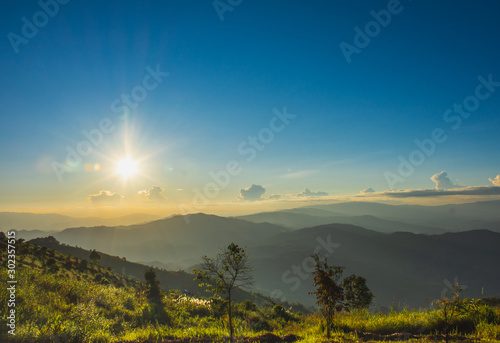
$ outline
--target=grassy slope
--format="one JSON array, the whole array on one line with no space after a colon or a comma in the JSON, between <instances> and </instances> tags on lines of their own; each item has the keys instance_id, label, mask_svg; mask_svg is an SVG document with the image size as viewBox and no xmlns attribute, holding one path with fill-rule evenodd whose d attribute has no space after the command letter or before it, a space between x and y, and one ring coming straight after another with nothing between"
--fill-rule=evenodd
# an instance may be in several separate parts
<instances>
[{"instance_id":1,"label":"grassy slope","mask_svg":"<svg viewBox=\"0 0 500 343\"><path fill-rule=\"evenodd\" d=\"M17 284L16 302L18 328L14 337L6 337L6 329L0 330L0 341L25 342L95 342L140 341L147 339L158 341L175 338L207 338L213 340L221 340L228 335L224 318L216 303L210 305L203 299L184 297L178 292L168 292L163 300L167 315L159 319L155 314L154 306L149 303L145 295L145 285L136 280L93 264L84 265L83 260L51 249L28 243L17 243ZM387 314L371 314L367 312L337 316L335 320L335 341L357 341L357 335L352 331L363 332L369 331L375 333L366 338L383 339L382 335L398 332L408 332L418 335L431 335L443 325L436 311L419 312L413 311L400 311ZM322 322L317 315L301 316L289 312L278 306L246 307L238 305L235 310L236 332L238 336L254 337L268 331L281 336L292 333L302 337L303 342L324 342ZM483 315L478 323L473 323L473 317L465 316L460 319L459 331L486 341L497 341L500 337L499 312L497 308L496 314L491 311ZM2 241L0 249L0 262L4 264L6 259L6 248ZM419 336L418 341L440 341L439 336ZM5 313L2 308L0 326L5 328ZM1 292L0 303L5 304L7 300L6 292ZM7 274L2 272L0 280L5 286Z\"/></svg>"},{"instance_id":2,"label":"grassy slope","mask_svg":"<svg viewBox=\"0 0 500 343\"><path fill-rule=\"evenodd\" d=\"M171 271L155 268L160 287L165 290L177 290L182 291L186 290L198 296L210 296L198 287L198 282L194 281L194 276L184 271ZM101 257L100 266L110 267L114 272L129 276L138 280L144 281L144 274L150 267L142 264L128 261L126 259L99 252ZM40 246L42 246L82 259L89 260L90 251L85 249L71 246L59 243L54 237L32 239L30 242ZM241 289L234 290L234 299L238 302L248 299L259 305L263 305L271 300L270 299L258 293L249 292ZM294 310L300 311L306 313L311 312L306 308L299 304L289 304L285 303L284 306L293 306Z\"/></svg>"}]
</instances>

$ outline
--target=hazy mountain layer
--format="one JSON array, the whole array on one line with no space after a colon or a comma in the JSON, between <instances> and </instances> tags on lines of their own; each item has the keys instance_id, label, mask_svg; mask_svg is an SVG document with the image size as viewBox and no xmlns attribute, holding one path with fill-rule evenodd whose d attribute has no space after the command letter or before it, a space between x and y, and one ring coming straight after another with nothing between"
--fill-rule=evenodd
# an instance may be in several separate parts
<instances>
[{"instance_id":1,"label":"hazy mountain layer","mask_svg":"<svg viewBox=\"0 0 500 343\"><path fill-rule=\"evenodd\" d=\"M315 206L276 212L263 213L237 218L230 218L201 214L190 215L188 219L180 215L139 225L70 228L54 234L60 242L89 249L96 249L112 255L123 256L132 261L142 261L174 270L183 269L189 272L201 259L202 255L213 255L231 242L246 246L255 269L256 285L258 290L288 300L312 304L314 299L307 293L312 290L311 264L310 255L316 252L328 255L330 263L346 267L346 274L354 273L366 277L380 304L391 305L394 300L413 306L422 306L429 300L439 298L456 277L466 287L465 296L500 296L500 275L497 268L500 263L500 233L484 230L443 233L443 230L458 231L468 228L498 230L498 201L433 207L404 205L400 206L362 202ZM41 232L23 232L33 236ZM332 219L341 223L331 223Z\"/></svg>"},{"instance_id":2,"label":"hazy mountain layer","mask_svg":"<svg viewBox=\"0 0 500 343\"><path fill-rule=\"evenodd\" d=\"M400 231L418 233L442 233L446 230L439 228L416 225L399 221L381 219L372 215L352 216L316 216L305 214L286 211L279 211L277 212L267 212L238 217L238 218L257 223L270 223L296 229L334 223L349 224L361 226L376 231L389 233Z\"/></svg>"},{"instance_id":3,"label":"hazy mountain layer","mask_svg":"<svg viewBox=\"0 0 500 343\"><path fill-rule=\"evenodd\" d=\"M109 226L124 225L130 225L148 222L157 219L158 216L143 214L135 214L114 218L101 218L95 217L77 218L56 214L42 214L28 213L6 212L0 212L0 230L4 231L15 230L38 230L50 232L56 232L71 227L88 226L105 225Z\"/></svg>"},{"instance_id":4,"label":"hazy mountain layer","mask_svg":"<svg viewBox=\"0 0 500 343\"><path fill-rule=\"evenodd\" d=\"M340 224L331 224L317 227L303 229L276 236L264 246L252 248L251 253L260 285L288 299L293 299L311 305L312 299L307 295L312 289L312 261L309 257L316 252L328 255L329 263L346 267L346 275L353 273L366 277L370 288L376 293L378 304L389 305L394 301L413 306L424 306L427 301L441 297L441 293L456 279L466 287L465 296L474 297L500 295L500 275L497 270L500 260L500 233L483 230L435 235L429 235L400 232L388 234L368 230L355 226Z\"/></svg>"},{"instance_id":5,"label":"hazy mountain layer","mask_svg":"<svg viewBox=\"0 0 500 343\"><path fill-rule=\"evenodd\" d=\"M288 229L272 224L257 224L238 219L201 214L189 215L189 225L184 216L176 216L144 224L120 227L112 227L72 228L59 232L54 235L60 241L71 245L75 245L89 249L95 249L116 255L123 256L135 261L157 261L166 263L177 268L185 268L199 262L201 255L218 253L220 247L226 246L233 241L243 246L257 245L266 240Z\"/></svg>"}]
</instances>

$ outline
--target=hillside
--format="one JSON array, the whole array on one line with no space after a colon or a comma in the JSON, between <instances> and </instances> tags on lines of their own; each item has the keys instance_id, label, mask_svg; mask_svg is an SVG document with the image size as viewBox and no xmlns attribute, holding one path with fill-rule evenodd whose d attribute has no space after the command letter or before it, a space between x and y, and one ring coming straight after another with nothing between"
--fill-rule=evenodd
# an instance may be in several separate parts
<instances>
[{"instance_id":1,"label":"hillside","mask_svg":"<svg viewBox=\"0 0 500 343\"><path fill-rule=\"evenodd\" d=\"M221 338L225 336L224 321L224 302L218 298L202 298L185 295L177 288L172 288L160 280L160 284L165 291L161 294L161 303L153 302L148 296L148 285L133 278L120 274L105 266L105 262L118 262L113 258L102 253L100 264L46 247L51 246L80 255L86 253L88 259L89 252L60 245L52 236L32 242L16 241L15 293L0 292L0 300L5 305L10 294L14 294L15 310L15 323L15 335L10 335L5 329L0 332L0 342L104 342L108 343L121 341L136 342L155 337L171 341L188 337ZM234 313L236 323L246 325L236 332L256 335L261 331L280 326L291 320L297 321L300 316L289 311L277 318L274 313L285 310L264 297L246 292L237 292L235 296L241 300L251 298L243 305L235 304ZM5 263L7 258L7 240L4 233L0 231L0 263ZM157 276L162 275L163 279L181 280L178 274L157 270ZM7 313L2 309L0 325L7 327ZM136 272L147 266L136 266L126 263L124 267ZM1 273L0 280L5 286L8 278L8 273ZM261 306L252 302L251 299L259 300Z\"/></svg>"},{"instance_id":2,"label":"hillside","mask_svg":"<svg viewBox=\"0 0 500 343\"><path fill-rule=\"evenodd\" d=\"M185 291L201 296L210 296L198 286L198 282L194 280L193 274L182 271L172 271L155 268L157 279L160 283L160 287L166 291L170 290ZM122 257L114 256L102 252L98 252L101 258L99 264L111 271L140 281L144 281L144 274L151 266L138 263L131 262ZM59 243L53 236L49 237L33 239L27 243L47 248L82 260L86 260L90 262L89 257L91 251L81 248L71 246ZM248 299L260 305L270 301L270 299L257 293L250 292L240 289L236 289L234 295L235 301L242 301ZM297 305L303 313L308 311L305 308Z\"/></svg>"},{"instance_id":3,"label":"hillside","mask_svg":"<svg viewBox=\"0 0 500 343\"><path fill-rule=\"evenodd\" d=\"M226 309L223 301L217 298L203 298L186 295L177 290L162 291L160 303L148 296L150 285L113 271L111 267L105 267L105 263L121 265L123 259L100 253L101 261L95 263L46 247L50 246L88 258L89 251L59 244L52 236L32 242L19 240L15 243L17 258L15 278L17 282L14 300L16 304L15 335L9 335L6 329L0 332L0 341L17 343L40 342L127 343L151 342L166 343L203 343L227 341L228 334ZM429 309L422 311L392 311L388 313L358 312L342 312L335 316L333 324L338 330L333 333L334 341L350 341L421 340L427 342L442 342L444 324L438 309ZM305 342L314 343L324 342L324 325L321 317L316 314L303 315L280 305L267 300L260 305L247 301L234 305L233 312L237 342L246 343L266 342L281 343ZM490 298L475 302L477 311L463 313L455 320L453 337L461 340L472 339L495 342L500 338L500 326L496 323L500 317L499 299ZM356 233L368 237L380 237L385 235L354 227L338 227L337 231L346 235ZM4 263L7 257L7 241L5 235L0 231L0 263ZM7 315L2 311L0 325L7 328ZM0 301L7 303L8 292L0 292ZM457 238L452 235L440 237L447 241L453 241ZM1 273L0 282L7 283L7 273ZM125 269L135 270L133 264L125 263ZM303 238L303 232L297 232L297 238ZM475 235L467 234L468 238L474 240ZM168 275L172 278L177 277L174 273ZM163 271L156 271L158 276Z\"/></svg>"}]
</instances>

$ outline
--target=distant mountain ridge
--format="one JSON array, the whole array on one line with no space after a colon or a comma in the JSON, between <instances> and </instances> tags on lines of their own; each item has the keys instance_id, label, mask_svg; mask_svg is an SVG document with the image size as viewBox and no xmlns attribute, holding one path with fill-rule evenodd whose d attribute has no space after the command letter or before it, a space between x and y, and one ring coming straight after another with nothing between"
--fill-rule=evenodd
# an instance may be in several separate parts
<instances>
[{"instance_id":1,"label":"distant mountain ridge","mask_svg":"<svg viewBox=\"0 0 500 343\"><path fill-rule=\"evenodd\" d=\"M238 218L257 223L270 223L296 229L334 223L349 224L360 226L373 230L387 233L401 231L419 233L427 233L429 234L446 232L444 229L413 224L390 220L384 220L372 215L352 216L315 216L306 214L283 211L277 212L265 212L251 215L236 217Z\"/></svg>"},{"instance_id":2,"label":"distant mountain ridge","mask_svg":"<svg viewBox=\"0 0 500 343\"><path fill-rule=\"evenodd\" d=\"M43 214L14 212L0 212L0 230L6 231L11 230L25 231L32 230L46 231L50 233L62 230L70 227L87 226L107 225L111 226L116 225L129 225L147 222L160 218L158 216L145 214L134 214L113 218L103 218L95 217L77 218L53 213Z\"/></svg>"},{"instance_id":3,"label":"distant mountain ridge","mask_svg":"<svg viewBox=\"0 0 500 343\"><path fill-rule=\"evenodd\" d=\"M189 225L184 217L179 215L139 225L115 227L92 227L70 228L54 234L56 238L62 242L72 245L77 245L89 249L95 249L118 255L123 256L135 261L152 261L157 260L171 263L175 261L176 268L183 268L199 262L200 257L205 254L217 253L219 247L223 247L232 242L245 246L258 244L262 241L288 229L268 223L256 224L239 219L221 217L213 215L199 214L191 214L189 218Z\"/></svg>"},{"instance_id":4,"label":"distant mountain ridge","mask_svg":"<svg viewBox=\"0 0 500 343\"><path fill-rule=\"evenodd\" d=\"M435 234L450 231L454 232L481 229L485 229L500 232L500 200L494 200L470 203L435 206L409 205L393 205L371 202L347 202L325 205L308 206L272 212L265 212L237 217L257 223L267 222L296 229L301 228L332 223L340 223L358 225L381 232L391 232L404 231L418 233L426 233Z\"/></svg>"},{"instance_id":5,"label":"distant mountain ridge","mask_svg":"<svg viewBox=\"0 0 500 343\"><path fill-rule=\"evenodd\" d=\"M428 226L441 228L450 231L460 231L480 229L480 227L471 226L469 222L479 220L483 222L500 222L500 200L493 200L459 204L452 204L436 206L408 205L392 205L370 202L349 202L327 205L318 205L308 208L325 210L350 216L363 215L371 215L383 219L401 221L418 225Z\"/></svg>"},{"instance_id":6,"label":"distant mountain ridge","mask_svg":"<svg viewBox=\"0 0 500 343\"><path fill-rule=\"evenodd\" d=\"M311 304L312 299L306 295L313 290L312 283L310 256L319 249L320 253L327 254L329 263L346 267L346 275L353 273L367 277L368 285L375 293L377 302L387 306L395 301L414 307L425 306L428 301L439 298L443 289L457 278L462 285L467 286L464 295L469 297L500 296L500 275L497 268L500 263L500 233L485 230L481 230L435 235L416 234L407 232L381 233L345 224L331 224L302 229L279 235L265 245L250 249L251 256L255 257L254 262L257 280L276 293L306 304ZM330 249L322 247L319 240L330 244Z\"/></svg>"},{"instance_id":7,"label":"distant mountain ridge","mask_svg":"<svg viewBox=\"0 0 500 343\"><path fill-rule=\"evenodd\" d=\"M407 205L393 205L364 201L336 203L337 204L307 206L272 212L265 212L233 217L257 223L267 222L277 225L295 229L331 223L341 223L358 225L382 232L406 231L418 233L441 233L445 231L464 231L478 229L487 229L500 232L500 200L494 200L460 204L453 204L437 206ZM32 236L28 231L40 230L51 233L63 230L67 228L103 226L124 226L145 223L161 219L158 215L136 214L109 219L95 217L77 218L55 214L43 214L8 212L0 212L0 230L16 230Z\"/></svg>"}]
</instances>

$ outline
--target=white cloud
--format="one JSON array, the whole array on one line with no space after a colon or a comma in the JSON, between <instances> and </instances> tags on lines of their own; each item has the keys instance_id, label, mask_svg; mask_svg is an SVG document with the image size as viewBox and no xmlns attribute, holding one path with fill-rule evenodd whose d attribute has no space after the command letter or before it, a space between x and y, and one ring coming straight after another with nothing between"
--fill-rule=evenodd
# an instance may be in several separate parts
<instances>
[{"instance_id":1,"label":"white cloud","mask_svg":"<svg viewBox=\"0 0 500 343\"><path fill-rule=\"evenodd\" d=\"M313 196L311 197L320 196L327 196L328 194L328 193L320 191L315 192L311 192L307 187L305 190L298 194L297 193L297 197L304 197Z\"/></svg>"},{"instance_id":2,"label":"white cloud","mask_svg":"<svg viewBox=\"0 0 500 343\"><path fill-rule=\"evenodd\" d=\"M279 194L274 194L270 195L268 199L271 200L277 200L281 198L281 195Z\"/></svg>"},{"instance_id":3,"label":"white cloud","mask_svg":"<svg viewBox=\"0 0 500 343\"><path fill-rule=\"evenodd\" d=\"M500 175L498 175L494 178L489 178L489 181L493 183L494 186L500 186Z\"/></svg>"},{"instance_id":4,"label":"white cloud","mask_svg":"<svg viewBox=\"0 0 500 343\"><path fill-rule=\"evenodd\" d=\"M375 193L375 190L373 188L369 187L370 188L367 188L361 191L362 194L373 193Z\"/></svg>"},{"instance_id":5,"label":"white cloud","mask_svg":"<svg viewBox=\"0 0 500 343\"><path fill-rule=\"evenodd\" d=\"M89 195L87 199L93 204L100 205L114 205L119 204L124 197L120 194L115 192L111 192L106 190L102 190L97 194L93 194Z\"/></svg>"},{"instance_id":6,"label":"white cloud","mask_svg":"<svg viewBox=\"0 0 500 343\"><path fill-rule=\"evenodd\" d=\"M142 190L137 193L138 197L145 201L159 202L163 202L167 199L163 194L165 190L165 189L159 186L153 186L148 190Z\"/></svg>"},{"instance_id":7,"label":"white cloud","mask_svg":"<svg viewBox=\"0 0 500 343\"><path fill-rule=\"evenodd\" d=\"M266 191L262 186L258 185L252 184L252 186L248 188L240 190L240 194L239 198L245 200L250 201L254 201L263 200L261 197L265 192Z\"/></svg>"},{"instance_id":8,"label":"white cloud","mask_svg":"<svg viewBox=\"0 0 500 343\"><path fill-rule=\"evenodd\" d=\"M448 176L447 172L443 171L440 173L436 174L431 177L431 180L435 182L436 184L436 189L440 190L447 189L461 188L464 187L459 185L453 184L453 183Z\"/></svg>"}]
</instances>

